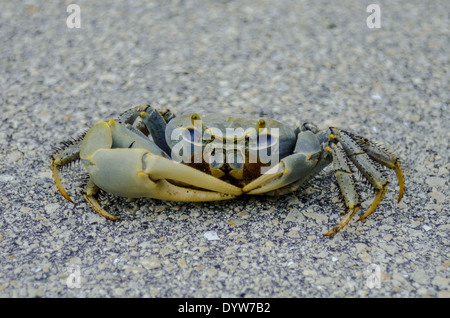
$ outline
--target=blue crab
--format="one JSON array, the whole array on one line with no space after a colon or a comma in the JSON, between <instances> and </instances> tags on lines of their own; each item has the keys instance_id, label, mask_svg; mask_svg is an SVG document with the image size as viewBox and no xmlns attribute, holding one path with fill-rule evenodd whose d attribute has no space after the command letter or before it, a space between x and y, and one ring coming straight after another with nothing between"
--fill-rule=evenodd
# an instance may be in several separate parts
<instances>
[{"instance_id":1,"label":"blue crab","mask_svg":"<svg viewBox=\"0 0 450 318\"><path fill-rule=\"evenodd\" d=\"M117 119L99 122L78 138L66 142L51 155L51 168L57 189L67 200L72 201L61 182L60 168L78 159L84 164L89 175L89 181L82 191L84 197L91 207L101 215L111 220L120 220L101 206L96 197L100 190L123 197L138 198L144 197L177 201L207 201L232 199L242 195L281 195L295 191L331 163L347 211L340 221L324 235L332 236L346 226L361 206L353 171L355 167L375 190L375 196L371 204L358 220L363 220L375 211L386 193L389 182L382 168L386 167L395 171L399 186L398 203L402 198L404 191L404 178L399 160L396 156L366 139L335 127L319 130L314 124L304 123L298 129L293 129L275 120L269 119L254 120L246 118L232 117L222 119L213 114L201 117L197 114L188 114L177 117L168 110L159 111L149 106L132 107Z\"/></svg>"}]
</instances>

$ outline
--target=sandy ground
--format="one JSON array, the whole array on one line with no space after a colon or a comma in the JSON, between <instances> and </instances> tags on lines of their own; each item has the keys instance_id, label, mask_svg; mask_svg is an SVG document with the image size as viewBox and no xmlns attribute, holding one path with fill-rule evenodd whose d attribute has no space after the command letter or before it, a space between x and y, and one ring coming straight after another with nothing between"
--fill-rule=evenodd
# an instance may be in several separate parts
<instances>
[{"instance_id":1,"label":"sandy ground","mask_svg":"<svg viewBox=\"0 0 450 318\"><path fill-rule=\"evenodd\" d=\"M81 28L68 28L68 3L29 1L0 1L0 297L449 297L449 111L449 1L377 1L381 12L381 28L368 28L366 7L372 2L356 1L199 1L134 1L130 4L108 1L75 1L80 8ZM60 141L70 138L102 119L107 120L132 106L152 103L157 108L169 108L176 113L215 113L219 116L268 116L295 127L308 119L323 128L333 125L348 129L391 148L405 166L406 190L404 200L397 205L398 187L393 173L388 174L392 184L377 211L364 222L354 222L330 239L321 236L339 220L341 212L333 170L327 169L301 191L276 199L247 197L225 202L188 203L125 199L106 195L101 204L124 221L110 222L92 211L79 193L83 168L79 165L64 171L64 185L77 204L68 203L55 189L49 166L49 156ZM374 191L364 189L363 208L369 205Z\"/></svg>"}]
</instances>

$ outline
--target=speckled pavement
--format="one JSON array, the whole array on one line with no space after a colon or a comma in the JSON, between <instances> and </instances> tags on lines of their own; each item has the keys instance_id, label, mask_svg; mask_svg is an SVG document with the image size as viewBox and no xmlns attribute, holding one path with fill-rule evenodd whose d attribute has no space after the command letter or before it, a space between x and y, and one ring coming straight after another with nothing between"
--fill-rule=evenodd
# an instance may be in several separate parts
<instances>
[{"instance_id":1,"label":"speckled pavement","mask_svg":"<svg viewBox=\"0 0 450 318\"><path fill-rule=\"evenodd\" d=\"M450 297L449 212L449 1L377 1L381 13L380 28L368 28L367 1L188 1L94 1L72 1L80 7L81 28L68 28L67 1L2 1L0 8L0 297L348 297ZM48 157L59 142L76 135L99 120L112 118L131 106L147 104L177 112L215 113L219 116L270 116L294 127L308 119L323 128L333 125L348 129L391 148L405 166L406 190L404 200L397 205L398 187L393 172L391 185L379 209L364 222L352 222L332 239L321 236L341 218L338 190L330 168L299 192L276 199L244 197L228 202L190 203L136 200L107 196L101 201L105 208L124 219L121 223L108 221L91 210L78 191L84 169L79 164L63 172L63 182L76 204L67 203L54 187ZM374 191L365 188L362 207L369 205Z\"/></svg>"}]
</instances>

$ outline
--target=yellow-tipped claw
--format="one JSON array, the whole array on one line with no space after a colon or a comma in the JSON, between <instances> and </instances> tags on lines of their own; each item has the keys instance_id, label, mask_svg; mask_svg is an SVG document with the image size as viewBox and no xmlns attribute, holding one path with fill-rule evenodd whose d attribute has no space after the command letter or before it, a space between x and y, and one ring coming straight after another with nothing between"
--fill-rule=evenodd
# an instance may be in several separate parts
<instances>
[{"instance_id":1,"label":"yellow-tipped claw","mask_svg":"<svg viewBox=\"0 0 450 318\"><path fill-rule=\"evenodd\" d=\"M375 197L373 201L367 210L358 220L358 221L362 221L363 220L373 213L377 207L378 207L384 196L387 190L387 184L384 184L381 189L378 189Z\"/></svg>"},{"instance_id":2,"label":"yellow-tipped claw","mask_svg":"<svg viewBox=\"0 0 450 318\"><path fill-rule=\"evenodd\" d=\"M400 202L402 198L404 193L405 183L404 176L399 162L398 161L395 163L395 167L393 168L396 174L398 180L399 188L398 203Z\"/></svg>"},{"instance_id":3,"label":"yellow-tipped claw","mask_svg":"<svg viewBox=\"0 0 450 318\"><path fill-rule=\"evenodd\" d=\"M63 197L67 200L72 203L74 203L64 188L62 184L60 174L59 165L55 164L54 159L51 159L51 165L50 165L54 182L58 190Z\"/></svg>"},{"instance_id":4,"label":"yellow-tipped claw","mask_svg":"<svg viewBox=\"0 0 450 318\"><path fill-rule=\"evenodd\" d=\"M323 235L326 236L332 236L337 233L345 227L350 221L359 209L359 206L355 206L357 207L350 208L343 218L342 218L336 226L325 234Z\"/></svg>"},{"instance_id":5,"label":"yellow-tipped claw","mask_svg":"<svg viewBox=\"0 0 450 318\"><path fill-rule=\"evenodd\" d=\"M105 210L93 196L88 196L90 195L83 194L83 196L90 206L98 213L102 216L110 220L115 221L120 221L120 218L117 217L111 214Z\"/></svg>"}]
</instances>

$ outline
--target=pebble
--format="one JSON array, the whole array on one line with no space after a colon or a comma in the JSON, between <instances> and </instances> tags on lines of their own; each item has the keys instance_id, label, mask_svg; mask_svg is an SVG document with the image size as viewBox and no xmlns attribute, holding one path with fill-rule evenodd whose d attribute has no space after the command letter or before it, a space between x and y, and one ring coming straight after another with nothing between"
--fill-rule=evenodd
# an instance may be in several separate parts
<instances>
[{"instance_id":1,"label":"pebble","mask_svg":"<svg viewBox=\"0 0 450 318\"><path fill-rule=\"evenodd\" d=\"M288 214L285 219L285 222L293 222L302 223L305 219L304 214L305 212L303 213L296 209L292 209Z\"/></svg>"},{"instance_id":2,"label":"pebble","mask_svg":"<svg viewBox=\"0 0 450 318\"><path fill-rule=\"evenodd\" d=\"M435 200L436 204L440 205L445 202L446 198L446 197L442 192L436 191L434 188L433 191L428 195Z\"/></svg>"},{"instance_id":3,"label":"pebble","mask_svg":"<svg viewBox=\"0 0 450 318\"><path fill-rule=\"evenodd\" d=\"M412 273L411 278L411 279L417 283L422 284L428 284L429 282L429 278L425 271L422 269L418 269Z\"/></svg>"},{"instance_id":4,"label":"pebble","mask_svg":"<svg viewBox=\"0 0 450 318\"><path fill-rule=\"evenodd\" d=\"M436 275L432 281L432 284L437 286L439 289L444 290L449 290L450 284L450 278L447 278L440 276Z\"/></svg>"},{"instance_id":5,"label":"pebble","mask_svg":"<svg viewBox=\"0 0 450 318\"><path fill-rule=\"evenodd\" d=\"M15 179L16 178L12 175L0 175L0 182L9 182Z\"/></svg>"},{"instance_id":6,"label":"pebble","mask_svg":"<svg viewBox=\"0 0 450 318\"><path fill-rule=\"evenodd\" d=\"M324 223L328 222L328 217L325 215L320 213L308 212L302 212L305 217L310 218L320 222L324 222Z\"/></svg>"},{"instance_id":7,"label":"pebble","mask_svg":"<svg viewBox=\"0 0 450 318\"><path fill-rule=\"evenodd\" d=\"M287 237L294 238L298 238L300 237L299 230L300 232L300 228L299 227L295 227L290 229L287 235L289 236Z\"/></svg>"},{"instance_id":8,"label":"pebble","mask_svg":"<svg viewBox=\"0 0 450 318\"><path fill-rule=\"evenodd\" d=\"M149 258L145 258L141 259L141 263L143 267L149 270L154 269L161 267L161 262L158 258L154 257L147 257Z\"/></svg>"},{"instance_id":9,"label":"pebble","mask_svg":"<svg viewBox=\"0 0 450 318\"><path fill-rule=\"evenodd\" d=\"M51 214L60 208L60 205L56 203L52 203L54 204L47 204L45 207L45 211L48 213L46 214Z\"/></svg>"},{"instance_id":10,"label":"pebble","mask_svg":"<svg viewBox=\"0 0 450 318\"><path fill-rule=\"evenodd\" d=\"M446 183L446 179L438 177L428 177L427 179L426 177L426 182L429 186L434 187L444 187Z\"/></svg>"},{"instance_id":11,"label":"pebble","mask_svg":"<svg viewBox=\"0 0 450 318\"><path fill-rule=\"evenodd\" d=\"M220 239L216 232L214 231L208 231L204 233L204 237L208 240L220 240Z\"/></svg>"}]
</instances>

